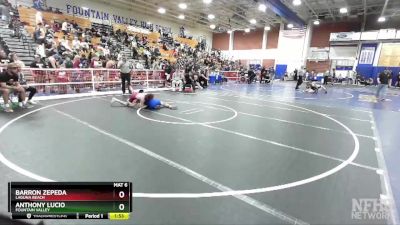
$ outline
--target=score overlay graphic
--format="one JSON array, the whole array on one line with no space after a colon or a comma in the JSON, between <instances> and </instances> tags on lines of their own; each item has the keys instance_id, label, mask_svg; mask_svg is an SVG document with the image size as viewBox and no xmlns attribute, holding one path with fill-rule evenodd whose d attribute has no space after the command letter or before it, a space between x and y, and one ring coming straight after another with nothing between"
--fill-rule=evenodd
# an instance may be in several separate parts
<instances>
[{"instance_id":1,"label":"score overlay graphic","mask_svg":"<svg viewBox=\"0 0 400 225\"><path fill-rule=\"evenodd\" d=\"M8 185L8 210L12 215L12 219L100 219L123 220L129 219L129 215L132 211L132 182L10 182Z\"/></svg>"}]
</instances>

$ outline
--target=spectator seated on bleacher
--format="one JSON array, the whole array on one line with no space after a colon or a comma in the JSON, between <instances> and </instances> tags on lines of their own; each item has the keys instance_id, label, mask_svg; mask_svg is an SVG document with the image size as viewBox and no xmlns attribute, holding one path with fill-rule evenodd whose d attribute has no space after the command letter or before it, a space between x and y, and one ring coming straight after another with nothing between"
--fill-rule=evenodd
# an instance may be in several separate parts
<instances>
[{"instance_id":1,"label":"spectator seated on bleacher","mask_svg":"<svg viewBox=\"0 0 400 225\"><path fill-rule=\"evenodd\" d=\"M6 53L3 48L0 48L0 61L7 60L8 60L7 54Z\"/></svg>"},{"instance_id":2,"label":"spectator seated on bleacher","mask_svg":"<svg viewBox=\"0 0 400 225\"><path fill-rule=\"evenodd\" d=\"M13 53L10 53L9 57L10 63L15 63L19 65L19 66L23 68L24 66L25 68L25 65L23 61L21 61L15 52L11 52Z\"/></svg>"},{"instance_id":3,"label":"spectator seated on bleacher","mask_svg":"<svg viewBox=\"0 0 400 225\"><path fill-rule=\"evenodd\" d=\"M31 63L29 67L32 68L47 68L46 62L45 62L44 58L41 58L40 55L35 55L34 57L34 61Z\"/></svg>"}]
</instances>

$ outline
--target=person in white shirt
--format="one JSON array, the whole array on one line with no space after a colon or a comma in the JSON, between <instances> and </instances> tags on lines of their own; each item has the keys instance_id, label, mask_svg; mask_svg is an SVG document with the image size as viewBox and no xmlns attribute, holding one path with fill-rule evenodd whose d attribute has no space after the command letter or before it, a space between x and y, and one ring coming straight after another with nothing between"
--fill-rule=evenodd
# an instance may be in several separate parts
<instances>
[{"instance_id":1,"label":"person in white shirt","mask_svg":"<svg viewBox=\"0 0 400 225\"><path fill-rule=\"evenodd\" d=\"M65 20L62 24L62 28L61 29L65 36L66 34L67 36L68 30L68 22L66 21Z\"/></svg>"},{"instance_id":2,"label":"person in white shirt","mask_svg":"<svg viewBox=\"0 0 400 225\"><path fill-rule=\"evenodd\" d=\"M104 84L100 82L103 82L104 80L103 74L102 76L98 71L94 77L95 87L96 91L100 91L103 87L104 89Z\"/></svg>"},{"instance_id":3,"label":"person in white shirt","mask_svg":"<svg viewBox=\"0 0 400 225\"><path fill-rule=\"evenodd\" d=\"M120 53L118 53L117 58L118 62L119 61L122 59L123 55Z\"/></svg>"},{"instance_id":4,"label":"person in white shirt","mask_svg":"<svg viewBox=\"0 0 400 225\"><path fill-rule=\"evenodd\" d=\"M83 41L80 43L81 47L81 48L88 49L89 49L89 44L87 42Z\"/></svg>"},{"instance_id":5,"label":"person in white shirt","mask_svg":"<svg viewBox=\"0 0 400 225\"><path fill-rule=\"evenodd\" d=\"M137 43L135 39L133 39L131 43L131 44L133 48L137 48Z\"/></svg>"},{"instance_id":6,"label":"person in white shirt","mask_svg":"<svg viewBox=\"0 0 400 225\"><path fill-rule=\"evenodd\" d=\"M39 10L36 14L36 25L41 24L43 24L43 21L42 14Z\"/></svg>"},{"instance_id":7,"label":"person in white shirt","mask_svg":"<svg viewBox=\"0 0 400 225\"><path fill-rule=\"evenodd\" d=\"M158 70L159 68L159 61L157 60L155 60L152 65L152 69L154 70Z\"/></svg>"},{"instance_id":8,"label":"person in white shirt","mask_svg":"<svg viewBox=\"0 0 400 225\"><path fill-rule=\"evenodd\" d=\"M110 51L108 46L106 45L104 49L103 48L103 52L104 56L109 56L110 55Z\"/></svg>"},{"instance_id":9,"label":"person in white shirt","mask_svg":"<svg viewBox=\"0 0 400 225\"><path fill-rule=\"evenodd\" d=\"M144 66L138 61L136 65L136 69L144 69Z\"/></svg>"},{"instance_id":10,"label":"person in white shirt","mask_svg":"<svg viewBox=\"0 0 400 225\"><path fill-rule=\"evenodd\" d=\"M318 84L314 81L310 82L308 82L306 88L305 92L310 93L312 93L317 94L320 88L321 90L321 87L324 91L326 95L327 93L327 88L322 85Z\"/></svg>"},{"instance_id":11,"label":"person in white shirt","mask_svg":"<svg viewBox=\"0 0 400 225\"><path fill-rule=\"evenodd\" d=\"M73 50L77 50L76 51L80 49L81 45L81 43L78 38L79 37L75 37L73 41L72 42L72 46Z\"/></svg>"},{"instance_id":12,"label":"person in white shirt","mask_svg":"<svg viewBox=\"0 0 400 225\"><path fill-rule=\"evenodd\" d=\"M40 58L42 58L46 57L45 52L45 48L43 44L41 45L37 45L36 50L35 49L36 54L40 56Z\"/></svg>"},{"instance_id":13,"label":"person in white shirt","mask_svg":"<svg viewBox=\"0 0 400 225\"><path fill-rule=\"evenodd\" d=\"M182 91L183 87L183 77L182 73L181 73L177 71L176 70L173 74L172 81L172 85L173 91Z\"/></svg>"},{"instance_id":14,"label":"person in white shirt","mask_svg":"<svg viewBox=\"0 0 400 225\"><path fill-rule=\"evenodd\" d=\"M67 51L72 51L72 50L69 45L69 40L64 38L64 39L61 40L61 45L65 47L65 49L69 50Z\"/></svg>"}]
</instances>

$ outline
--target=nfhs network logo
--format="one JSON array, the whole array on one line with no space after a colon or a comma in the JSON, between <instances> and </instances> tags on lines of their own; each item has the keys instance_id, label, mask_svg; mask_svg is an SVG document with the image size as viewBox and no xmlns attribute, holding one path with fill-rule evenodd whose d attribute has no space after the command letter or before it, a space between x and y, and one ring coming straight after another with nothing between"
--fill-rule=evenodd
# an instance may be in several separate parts
<instances>
[{"instance_id":1,"label":"nfhs network logo","mask_svg":"<svg viewBox=\"0 0 400 225\"><path fill-rule=\"evenodd\" d=\"M390 217L390 201L388 200L374 199L352 199L352 211L351 215L352 219L359 220L388 220Z\"/></svg>"}]
</instances>

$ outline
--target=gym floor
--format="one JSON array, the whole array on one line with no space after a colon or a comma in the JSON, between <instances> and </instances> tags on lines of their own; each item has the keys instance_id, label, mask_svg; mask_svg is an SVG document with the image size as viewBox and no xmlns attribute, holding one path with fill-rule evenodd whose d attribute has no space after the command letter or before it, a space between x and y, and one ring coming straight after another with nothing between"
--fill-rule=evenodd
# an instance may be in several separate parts
<instances>
[{"instance_id":1,"label":"gym floor","mask_svg":"<svg viewBox=\"0 0 400 225\"><path fill-rule=\"evenodd\" d=\"M392 219L362 219L352 218L353 200L391 198L393 193L399 207L400 180L398 160L400 155L396 148L399 144L398 136L400 128L400 102L397 90L389 90L387 94L388 101L374 103L374 87L328 86L328 93L311 94L294 90L295 84L290 82L278 83L272 85L248 84L215 85L193 94L187 94L163 91L156 93L156 97L179 106L177 110L162 109L157 111L139 110L109 105L112 97L125 99L129 96L106 96L44 101L29 111L18 110L12 114L2 113L0 119L0 199L0 214L7 215L7 181L132 181L134 196L132 218L126 223L105 221L45 221L45 224L341 224L390 224L397 216L396 207L391 207Z\"/></svg>"}]
</instances>

